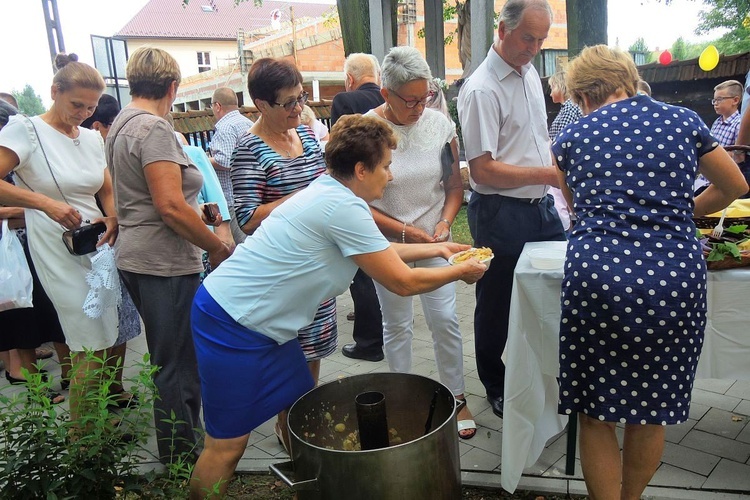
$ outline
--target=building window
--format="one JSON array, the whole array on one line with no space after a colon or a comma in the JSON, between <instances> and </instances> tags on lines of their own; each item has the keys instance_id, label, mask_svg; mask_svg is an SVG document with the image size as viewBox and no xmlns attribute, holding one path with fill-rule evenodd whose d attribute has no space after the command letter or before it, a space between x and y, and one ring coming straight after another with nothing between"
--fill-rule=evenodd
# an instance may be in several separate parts
<instances>
[{"instance_id":1,"label":"building window","mask_svg":"<svg viewBox=\"0 0 750 500\"><path fill-rule=\"evenodd\" d=\"M210 52L197 52L197 56L198 68L199 73L211 70Z\"/></svg>"}]
</instances>

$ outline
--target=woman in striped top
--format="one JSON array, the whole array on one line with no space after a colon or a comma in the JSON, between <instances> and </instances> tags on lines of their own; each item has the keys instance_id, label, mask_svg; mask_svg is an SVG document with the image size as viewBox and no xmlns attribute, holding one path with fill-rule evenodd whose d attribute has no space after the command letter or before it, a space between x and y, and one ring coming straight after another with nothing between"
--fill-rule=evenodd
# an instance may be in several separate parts
<instances>
[{"instance_id":1,"label":"woman in striped top","mask_svg":"<svg viewBox=\"0 0 750 500\"><path fill-rule=\"evenodd\" d=\"M233 155L230 172L233 187L235 208L239 225L245 233L252 234L275 208L297 191L306 187L315 179L325 172L326 167L321 149L311 129L301 123L300 116L309 95L302 90L302 76L295 66L286 61L264 58L255 62L251 68L248 77L248 90L255 105L261 114L246 136L241 138ZM334 352L337 344L336 299L331 297L320 305L313 323L299 330L298 337L314 380L317 385L321 359Z\"/></svg>"}]
</instances>

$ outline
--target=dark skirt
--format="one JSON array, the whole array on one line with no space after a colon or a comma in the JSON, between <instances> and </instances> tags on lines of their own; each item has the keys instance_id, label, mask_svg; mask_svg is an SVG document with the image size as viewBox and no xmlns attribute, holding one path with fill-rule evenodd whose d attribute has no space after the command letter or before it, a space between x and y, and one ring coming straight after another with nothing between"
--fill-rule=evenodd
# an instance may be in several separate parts
<instances>
[{"instance_id":1,"label":"dark skirt","mask_svg":"<svg viewBox=\"0 0 750 500\"><path fill-rule=\"evenodd\" d=\"M27 243L23 241L22 243L33 279L33 291L32 295L33 307L29 308L13 309L0 312L0 352L12 349L33 349L46 342L56 342L65 343L65 338L55 309L40 283L30 255Z\"/></svg>"},{"instance_id":2,"label":"dark skirt","mask_svg":"<svg viewBox=\"0 0 750 500\"><path fill-rule=\"evenodd\" d=\"M227 314L201 285L196 294L191 311L192 327L202 391L203 413L207 434L213 438L226 439L243 436L281 411L288 408L300 397L315 386L298 340L294 339L281 345L266 336L242 326Z\"/></svg>"}]
</instances>

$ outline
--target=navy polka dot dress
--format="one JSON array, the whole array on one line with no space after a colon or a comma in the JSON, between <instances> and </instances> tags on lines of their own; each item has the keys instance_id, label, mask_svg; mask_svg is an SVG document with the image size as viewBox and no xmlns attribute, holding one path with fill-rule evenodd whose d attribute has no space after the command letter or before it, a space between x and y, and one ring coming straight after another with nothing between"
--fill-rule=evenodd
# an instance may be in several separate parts
<instances>
[{"instance_id":1,"label":"navy polka dot dress","mask_svg":"<svg viewBox=\"0 0 750 500\"><path fill-rule=\"evenodd\" d=\"M569 126L555 141L552 150L574 196L574 210L579 221L570 236L562 290L562 313L560 335L560 414L580 412L598 420L640 424L676 424L687 420L695 371L702 345L706 310L706 269L693 224L693 183L697 173L697 159L719 145L695 112L656 101L647 96L636 96L602 107Z\"/></svg>"}]
</instances>

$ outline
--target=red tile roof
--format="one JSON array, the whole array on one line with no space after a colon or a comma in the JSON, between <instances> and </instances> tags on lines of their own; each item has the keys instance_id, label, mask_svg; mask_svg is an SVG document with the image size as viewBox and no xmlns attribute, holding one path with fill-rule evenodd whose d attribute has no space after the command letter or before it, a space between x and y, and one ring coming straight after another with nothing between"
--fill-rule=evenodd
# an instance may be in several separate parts
<instances>
[{"instance_id":1,"label":"red tile roof","mask_svg":"<svg viewBox=\"0 0 750 500\"><path fill-rule=\"evenodd\" d=\"M184 8L181 0L150 0L122 29L115 33L115 37L134 38L203 39L222 40L236 40L238 29L250 31L270 25L272 10L279 9L283 10L282 21L287 21L289 17L289 6L294 7L295 18L310 17L317 17L336 8L335 4L311 3L298 3L274 0L264 0L262 7L256 7L252 0L246 0L235 6L235 0L191 0ZM213 7L214 11L204 12L204 6Z\"/></svg>"}]
</instances>

